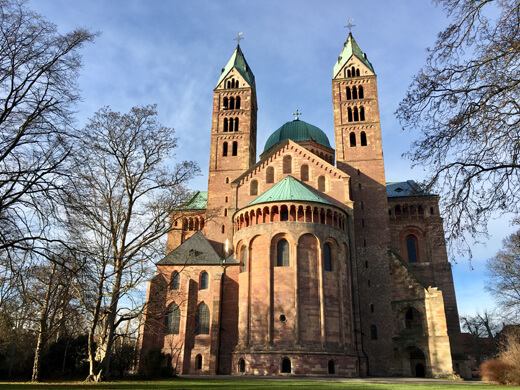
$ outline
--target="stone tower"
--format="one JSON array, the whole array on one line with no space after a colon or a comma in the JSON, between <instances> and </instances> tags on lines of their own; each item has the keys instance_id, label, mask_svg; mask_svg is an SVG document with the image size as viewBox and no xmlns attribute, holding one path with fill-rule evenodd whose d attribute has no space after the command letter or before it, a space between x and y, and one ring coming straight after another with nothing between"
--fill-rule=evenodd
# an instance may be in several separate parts
<instances>
[{"instance_id":1,"label":"stone tower","mask_svg":"<svg viewBox=\"0 0 520 390\"><path fill-rule=\"evenodd\" d=\"M372 375L389 374L391 369L389 365L392 360L392 317L390 299L390 271L387 253L390 241L387 212L388 208L377 92L377 78L373 67L350 33L334 67L332 85L334 121L337 167L351 176L351 197L354 202L354 223L358 287L359 310L361 319L360 330L364 352L368 357L368 373Z\"/></svg>"},{"instance_id":2,"label":"stone tower","mask_svg":"<svg viewBox=\"0 0 520 390\"><path fill-rule=\"evenodd\" d=\"M227 240L231 246L233 231L231 221L231 216L236 209L236 201L231 188L231 182L255 163L256 151L257 104L256 97L255 78L238 44L229 60L223 69L214 91L209 168L207 212L207 223L204 230L206 237L223 248Z\"/></svg>"}]
</instances>

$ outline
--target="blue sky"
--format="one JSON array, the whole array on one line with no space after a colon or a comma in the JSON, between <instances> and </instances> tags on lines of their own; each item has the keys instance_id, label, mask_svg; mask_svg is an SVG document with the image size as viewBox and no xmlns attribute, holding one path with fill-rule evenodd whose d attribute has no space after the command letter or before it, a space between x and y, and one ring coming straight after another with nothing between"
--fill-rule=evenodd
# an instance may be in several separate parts
<instances>
[{"instance_id":1,"label":"blue sky","mask_svg":"<svg viewBox=\"0 0 520 390\"><path fill-rule=\"evenodd\" d=\"M443 12L427 0L332 1L262 0L194 0L190 1L128 0L55 0L39 1L31 0L28 5L55 23L63 33L79 26L101 33L94 43L83 50L84 65L80 80L83 100L78 106L78 125L82 125L96 110L107 104L118 111L126 111L134 105L157 103L162 124L175 128L179 141L178 159L193 159L199 163L203 174L191 183L194 189L206 190L213 88L236 43L233 39L240 30L246 37L241 46L256 78L258 105L258 152L262 151L266 138L285 122L292 119L291 114L298 106L303 113L302 119L323 129L333 142L333 123L331 99L331 78L332 68L347 35L344 26L348 17L354 18L353 35L374 66L378 77L378 88L387 181L420 179L425 175L421 169L411 169L410 162L401 157L415 135L402 132L394 113L413 76L423 64L426 56L426 48L433 45L437 33L449 23ZM460 314L471 313L494 306L492 298L484 291L485 275L484 262L500 248L502 238L513 231L506 216L490 222L490 240L474 247L474 260L470 263L464 259L456 259L453 270Z\"/></svg>"}]
</instances>

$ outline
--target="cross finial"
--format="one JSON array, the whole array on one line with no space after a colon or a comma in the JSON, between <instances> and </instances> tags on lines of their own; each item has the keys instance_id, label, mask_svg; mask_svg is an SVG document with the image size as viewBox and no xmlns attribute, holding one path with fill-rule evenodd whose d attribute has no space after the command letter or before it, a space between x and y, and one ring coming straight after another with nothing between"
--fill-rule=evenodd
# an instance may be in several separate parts
<instances>
[{"instance_id":1,"label":"cross finial","mask_svg":"<svg viewBox=\"0 0 520 390\"><path fill-rule=\"evenodd\" d=\"M299 120L299 119L302 114L299 110L298 107L294 113L293 112L294 120Z\"/></svg>"},{"instance_id":2,"label":"cross finial","mask_svg":"<svg viewBox=\"0 0 520 390\"><path fill-rule=\"evenodd\" d=\"M347 23L344 27L349 29L349 33L350 33L352 32L352 28L355 27L355 24L353 24L353 20L354 21L352 18L348 18Z\"/></svg>"},{"instance_id":3,"label":"cross finial","mask_svg":"<svg viewBox=\"0 0 520 390\"><path fill-rule=\"evenodd\" d=\"M241 40L245 39L244 38L244 33L242 32L238 32L236 37L233 39L237 41L237 45L239 45Z\"/></svg>"}]
</instances>

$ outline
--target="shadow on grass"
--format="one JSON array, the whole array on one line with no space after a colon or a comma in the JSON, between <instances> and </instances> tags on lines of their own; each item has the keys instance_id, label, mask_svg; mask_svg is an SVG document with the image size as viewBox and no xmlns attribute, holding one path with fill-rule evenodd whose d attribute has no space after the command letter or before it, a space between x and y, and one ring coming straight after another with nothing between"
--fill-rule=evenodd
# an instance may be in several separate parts
<instances>
[{"instance_id":1,"label":"shadow on grass","mask_svg":"<svg viewBox=\"0 0 520 390\"><path fill-rule=\"evenodd\" d=\"M97 383L71 382L50 382L34 384L32 383L0 382L0 389L36 389L40 390L55 389L144 389L171 389L175 390L194 389L258 389L262 388L277 389L297 388L304 389L385 390L398 390L402 389L411 390L448 390L452 389L461 390L469 389L473 390L520 389L520 387L507 387L478 383L458 383L434 382L421 384L400 382L394 383L371 383L367 380L345 379L326 380L308 379L282 379L278 380L255 378L244 378L212 379L206 378L196 379L179 378L171 380L141 381L128 381Z\"/></svg>"}]
</instances>

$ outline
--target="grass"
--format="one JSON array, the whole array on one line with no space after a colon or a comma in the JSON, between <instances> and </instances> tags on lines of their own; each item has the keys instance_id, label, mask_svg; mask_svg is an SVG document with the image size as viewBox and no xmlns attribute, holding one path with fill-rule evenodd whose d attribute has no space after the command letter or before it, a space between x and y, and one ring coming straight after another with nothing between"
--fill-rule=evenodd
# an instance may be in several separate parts
<instances>
[{"instance_id":1,"label":"grass","mask_svg":"<svg viewBox=\"0 0 520 390\"><path fill-rule=\"evenodd\" d=\"M51 382L35 384L30 383L0 382L0 389L35 389L39 390L50 389L160 389L182 390L187 389L255 389L266 388L270 390L277 389L322 389L365 390L446 390L493 390L498 389L505 390L520 389L518 386L508 387L478 383L457 383L437 382L433 381L428 383L408 383L397 380L388 380L394 383L381 383L381 380L337 379L333 380L327 379L278 379L242 378L214 379L202 378L198 379L186 378L179 378L170 380L142 381L122 381L99 383L67 382Z\"/></svg>"}]
</instances>

